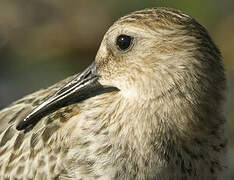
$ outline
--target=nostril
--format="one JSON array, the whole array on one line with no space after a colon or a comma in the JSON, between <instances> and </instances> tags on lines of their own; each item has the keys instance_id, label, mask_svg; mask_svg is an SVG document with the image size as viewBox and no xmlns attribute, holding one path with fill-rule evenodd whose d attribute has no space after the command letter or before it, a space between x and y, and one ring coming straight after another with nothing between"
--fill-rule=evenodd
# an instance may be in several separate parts
<instances>
[{"instance_id":1,"label":"nostril","mask_svg":"<svg viewBox=\"0 0 234 180\"><path fill-rule=\"evenodd\" d=\"M90 70L84 77L84 79L86 79L92 74Z\"/></svg>"}]
</instances>

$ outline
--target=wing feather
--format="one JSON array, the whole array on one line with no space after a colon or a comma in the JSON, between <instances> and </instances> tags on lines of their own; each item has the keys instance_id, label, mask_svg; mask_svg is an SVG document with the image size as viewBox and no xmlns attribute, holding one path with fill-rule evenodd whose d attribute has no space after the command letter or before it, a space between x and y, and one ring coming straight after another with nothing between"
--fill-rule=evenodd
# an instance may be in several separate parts
<instances>
[{"instance_id":1,"label":"wing feather","mask_svg":"<svg viewBox=\"0 0 234 180\"><path fill-rule=\"evenodd\" d=\"M61 149L64 148L56 144L57 132L62 125L73 116L79 113L79 106L75 104L62 108L55 112L45 117L29 132L25 134L25 133L17 131L15 127L17 122L21 120L30 112L47 98L72 79L75 77L72 76L46 89L43 89L26 96L19 100L14 102L4 109L0 110L0 179L10 179L15 177L22 178L33 179L37 177L44 179L56 179L62 170L61 163L64 156ZM62 152L57 153L58 149Z\"/></svg>"}]
</instances>

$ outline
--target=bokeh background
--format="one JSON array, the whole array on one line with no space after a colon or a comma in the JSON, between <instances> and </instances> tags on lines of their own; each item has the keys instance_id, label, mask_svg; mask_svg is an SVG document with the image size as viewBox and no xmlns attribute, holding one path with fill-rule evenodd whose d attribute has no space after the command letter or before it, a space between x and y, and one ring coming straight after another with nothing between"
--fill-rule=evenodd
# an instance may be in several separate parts
<instances>
[{"instance_id":1,"label":"bokeh background","mask_svg":"<svg viewBox=\"0 0 234 180\"><path fill-rule=\"evenodd\" d=\"M228 87L226 109L225 108L228 119L229 139L229 154L228 158L230 166L228 180L234 180L234 76L234 0L198 0L194 1L188 0L106 0L99 1L95 0L8 0L0 0L0 110L13 101L25 95L41 88L45 88L54 83L80 71L94 59L97 50L104 34L107 29L115 20L129 12L149 7L157 7L162 6L180 9L194 17L207 28L214 40L221 50L224 58L224 62L228 79Z\"/></svg>"}]
</instances>

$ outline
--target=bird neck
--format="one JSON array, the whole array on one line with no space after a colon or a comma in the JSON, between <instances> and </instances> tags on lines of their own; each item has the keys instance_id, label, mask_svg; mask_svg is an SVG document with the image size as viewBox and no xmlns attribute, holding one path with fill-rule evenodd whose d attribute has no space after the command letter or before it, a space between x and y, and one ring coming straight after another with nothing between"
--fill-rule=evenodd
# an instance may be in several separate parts
<instances>
[{"instance_id":1,"label":"bird neck","mask_svg":"<svg viewBox=\"0 0 234 180\"><path fill-rule=\"evenodd\" d=\"M156 174L155 177L165 177L164 179L171 177L178 177L177 179L196 177L196 173L202 171L210 174L209 179L217 174L223 168L222 159L224 156L226 141L223 135L223 127L221 117L216 109L214 115L207 113L206 105L198 107L185 102L181 97L162 97L165 99L157 100L153 99L139 103L130 101L117 92L112 93L104 94L85 101L81 105L81 110L78 118L73 118L73 129L77 129L80 131L73 131L73 140L72 147L68 149L74 149L72 157L74 162L78 161L85 161L84 157L92 159L94 154L99 157L92 160L99 164L98 159L105 159L108 161L119 162L119 168L127 169L134 164L140 169L137 173ZM165 169L172 173L171 176L161 174ZM185 176L180 175L184 171ZM129 171L134 171L134 169L129 169ZM200 113L195 110L198 108ZM171 102L167 104L163 102ZM145 178L150 180L150 177Z\"/></svg>"}]
</instances>

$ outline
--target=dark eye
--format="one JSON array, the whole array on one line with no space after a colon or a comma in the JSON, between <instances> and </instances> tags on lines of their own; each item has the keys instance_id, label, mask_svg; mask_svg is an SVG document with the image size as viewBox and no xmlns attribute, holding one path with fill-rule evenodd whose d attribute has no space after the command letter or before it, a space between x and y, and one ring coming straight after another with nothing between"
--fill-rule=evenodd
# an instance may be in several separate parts
<instances>
[{"instance_id":1,"label":"dark eye","mask_svg":"<svg viewBox=\"0 0 234 180\"><path fill-rule=\"evenodd\" d=\"M121 34L123 35L120 35L117 37L116 44L120 50L124 51L125 50L126 50L131 46L133 37L127 35Z\"/></svg>"}]
</instances>

